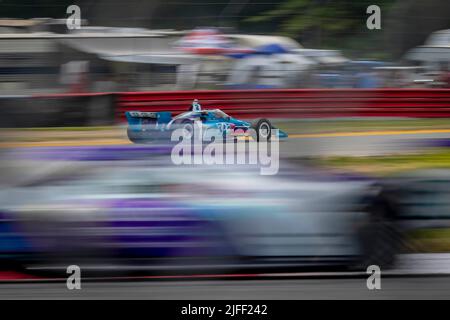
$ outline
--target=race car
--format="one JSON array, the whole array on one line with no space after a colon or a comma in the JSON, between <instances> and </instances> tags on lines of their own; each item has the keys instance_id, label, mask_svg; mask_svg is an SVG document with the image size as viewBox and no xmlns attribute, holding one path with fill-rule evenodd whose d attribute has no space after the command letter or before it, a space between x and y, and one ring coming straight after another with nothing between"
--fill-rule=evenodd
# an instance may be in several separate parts
<instances>
[{"instance_id":1,"label":"race car","mask_svg":"<svg viewBox=\"0 0 450 320\"><path fill-rule=\"evenodd\" d=\"M264 140L269 141L276 132L278 138L288 138L287 133L275 128L268 119L258 119L252 122L245 121L236 119L228 115L219 109L202 110L200 104L195 99L189 111L185 112L173 117L170 112L152 112L130 111L125 113L129 125L127 130L128 138L134 143L144 143L154 141L160 139L170 139L172 132L177 129L184 129L184 134L186 138L192 138L196 124L201 128L201 140L206 141L211 141L211 137L215 137L219 136L225 139L235 139L240 136L250 136L257 141Z\"/></svg>"},{"instance_id":2,"label":"race car","mask_svg":"<svg viewBox=\"0 0 450 320\"><path fill-rule=\"evenodd\" d=\"M104 162L94 157L83 160L84 164L69 161L59 172L51 172L42 177L33 178L33 184L20 185L0 190L0 268L12 266L27 272L55 272L64 277L68 265L79 265L85 275L103 275L107 273L132 274L137 271L170 274L233 272L237 270L262 270L344 268L363 270L374 263L384 269L392 266L402 240L397 228L396 198L371 178L341 173L334 173L283 162L280 174L275 176L261 176L254 169L235 166L216 166L180 167L171 165L166 157L156 157L142 147L140 159L145 159L144 163L129 166L129 160L135 159L135 155L112 148L93 151L89 148L83 151L108 155ZM121 160L110 160L118 154Z\"/></svg>"}]
</instances>

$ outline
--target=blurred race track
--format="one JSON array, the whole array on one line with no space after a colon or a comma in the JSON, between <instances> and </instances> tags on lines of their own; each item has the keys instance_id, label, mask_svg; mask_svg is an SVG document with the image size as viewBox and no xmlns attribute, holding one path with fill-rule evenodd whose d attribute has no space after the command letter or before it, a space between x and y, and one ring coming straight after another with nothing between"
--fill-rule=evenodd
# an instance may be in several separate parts
<instances>
[{"instance_id":1,"label":"blurred race track","mask_svg":"<svg viewBox=\"0 0 450 320\"><path fill-rule=\"evenodd\" d=\"M281 142L280 149L283 155L288 156L364 156L381 155L397 153L412 152L421 149L429 144L432 140L439 139L450 140L450 132L436 132L415 130L417 131L393 131L369 132L326 134L298 135Z\"/></svg>"},{"instance_id":2,"label":"blurred race track","mask_svg":"<svg viewBox=\"0 0 450 320\"><path fill-rule=\"evenodd\" d=\"M401 130L379 131L351 132L322 133L308 134L291 134L288 139L280 141L280 150L282 155L289 156L328 156L343 155L347 156L370 155L379 155L403 152L414 152L430 144L433 140L446 141L450 141L450 130L446 129L436 129L434 130ZM114 146L124 148L130 148L134 146L126 137L110 139L98 139L93 137L87 140L79 140L20 142L6 142L0 143L0 150L4 148L22 149L33 148L87 147L97 147ZM141 147L150 145L140 145Z\"/></svg>"},{"instance_id":3,"label":"blurred race track","mask_svg":"<svg viewBox=\"0 0 450 320\"><path fill-rule=\"evenodd\" d=\"M401 131L349 132L334 133L304 134L294 135L286 140L280 142L280 156L285 158L325 156L367 156L423 152L425 148L433 147L437 141L450 145L450 132L446 130L399 130ZM19 163L25 166L35 167L35 160L79 160L86 157L86 153L91 154L98 154L106 152L108 158L114 152L114 159L121 158L128 154L170 154L171 147L167 145L154 145L148 144L134 145L125 137L121 139L103 140L94 139L83 141L60 141L17 143L8 143L6 148L0 148L3 160L0 164L0 170L3 176L3 181L11 181L17 179L14 167ZM41 162L40 166L41 172L46 164Z\"/></svg>"},{"instance_id":4,"label":"blurred race track","mask_svg":"<svg viewBox=\"0 0 450 320\"><path fill-rule=\"evenodd\" d=\"M366 286L366 278L348 279L294 279L272 280L236 280L192 281L163 281L82 283L81 290L68 290L65 283L0 284L0 299L181 299L225 299L229 300L260 299L287 299L291 300L300 299L450 299L450 277L402 277L400 278L382 278L380 290L368 290Z\"/></svg>"},{"instance_id":5,"label":"blurred race track","mask_svg":"<svg viewBox=\"0 0 450 320\"><path fill-rule=\"evenodd\" d=\"M382 278L381 290L368 290L366 286L367 275L363 273L356 276L342 275L324 278L314 277L284 276L277 278L244 277L237 279L195 279L129 279L125 281L83 281L81 290L67 290L65 281L51 282L28 282L0 283L0 299L178 299L450 299L450 275L441 273L450 273L450 258L445 256L446 264L441 266L437 259L430 260L430 255L417 256L397 266L396 273ZM450 132L412 132L405 133L385 131L381 132L299 135L282 142L280 148L282 155L286 157L328 155L371 155L399 153L421 149L432 139L450 140ZM35 160L58 160L54 163L49 161L47 168L44 161L39 167L38 173L43 174L46 170L54 171L59 161L84 159L95 160L101 155L101 160L120 160L125 154L131 157L144 152L167 153L165 147L155 146L137 146L124 141L115 143L103 143L87 145L82 143L73 146L53 145L29 145L37 148L20 148L12 150L10 156L16 166L18 163L35 167ZM420 270L420 274L412 275L407 266L414 266ZM3 181L9 181L8 175L15 172L6 168ZM98 152L86 155L86 150L91 147ZM3 165L10 164L4 160Z\"/></svg>"},{"instance_id":6,"label":"blurred race track","mask_svg":"<svg viewBox=\"0 0 450 320\"><path fill-rule=\"evenodd\" d=\"M293 300L302 299L450 299L450 254L408 254L399 256L395 269L381 272L381 290L367 290L367 281L368 275L364 272L316 272L245 274L184 276L155 276L93 279L82 281L81 290L67 290L65 278L42 280L37 278L17 279L10 282L3 280L0 284L0 299L150 299L173 300L219 299L232 300L267 299Z\"/></svg>"}]
</instances>

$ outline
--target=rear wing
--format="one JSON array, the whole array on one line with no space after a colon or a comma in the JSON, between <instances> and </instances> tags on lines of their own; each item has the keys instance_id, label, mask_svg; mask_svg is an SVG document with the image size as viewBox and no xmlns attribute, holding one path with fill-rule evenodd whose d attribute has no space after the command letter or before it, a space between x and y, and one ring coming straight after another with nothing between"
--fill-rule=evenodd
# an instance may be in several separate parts
<instances>
[{"instance_id":1,"label":"rear wing","mask_svg":"<svg viewBox=\"0 0 450 320\"><path fill-rule=\"evenodd\" d=\"M153 125L157 126L159 125L166 124L171 121L172 117L171 112L153 112L131 111L127 111L125 114L128 124L136 129L140 128L144 125Z\"/></svg>"},{"instance_id":2,"label":"rear wing","mask_svg":"<svg viewBox=\"0 0 450 320\"><path fill-rule=\"evenodd\" d=\"M158 117L156 112L148 112L134 111L130 111L125 113L127 117L127 120L129 117L134 118L152 118L157 119Z\"/></svg>"}]
</instances>

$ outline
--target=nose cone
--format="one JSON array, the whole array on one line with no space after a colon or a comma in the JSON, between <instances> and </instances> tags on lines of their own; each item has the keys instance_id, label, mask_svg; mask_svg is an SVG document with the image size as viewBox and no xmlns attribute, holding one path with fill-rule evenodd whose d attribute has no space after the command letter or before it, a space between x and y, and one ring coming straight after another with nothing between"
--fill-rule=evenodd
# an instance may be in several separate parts
<instances>
[{"instance_id":1,"label":"nose cone","mask_svg":"<svg viewBox=\"0 0 450 320\"><path fill-rule=\"evenodd\" d=\"M278 138L282 139L283 138L287 138L288 136L289 135L285 132L279 129L277 130L279 130L278 133Z\"/></svg>"}]
</instances>

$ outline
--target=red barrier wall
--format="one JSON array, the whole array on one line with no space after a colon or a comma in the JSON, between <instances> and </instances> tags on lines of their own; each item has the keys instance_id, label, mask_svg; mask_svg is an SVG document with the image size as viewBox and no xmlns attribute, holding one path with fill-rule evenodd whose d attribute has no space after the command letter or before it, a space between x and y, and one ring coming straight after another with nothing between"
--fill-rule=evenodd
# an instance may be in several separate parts
<instances>
[{"instance_id":1,"label":"red barrier wall","mask_svg":"<svg viewBox=\"0 0 450 320\"><path fill-rule=\"evenodd\" d=\"M387 117L450 117L450 89L308 89L284 89L282 90L230 90L208 91L176 91L154 92L138 92L118 93L116 97L116 108L117 116L122 120L125 111L137 110L144 111L171 111L175 113L187 111L193 99L199 99L203 108L219 108L231 115L241 118L255 118L259 117L280 118L348 117L364 117L368 116Z\"/></svg>"}]
</instances>

